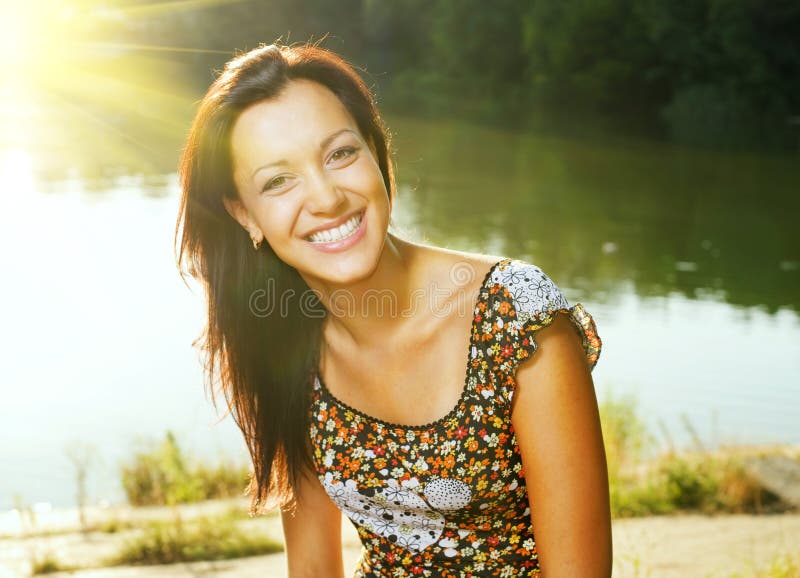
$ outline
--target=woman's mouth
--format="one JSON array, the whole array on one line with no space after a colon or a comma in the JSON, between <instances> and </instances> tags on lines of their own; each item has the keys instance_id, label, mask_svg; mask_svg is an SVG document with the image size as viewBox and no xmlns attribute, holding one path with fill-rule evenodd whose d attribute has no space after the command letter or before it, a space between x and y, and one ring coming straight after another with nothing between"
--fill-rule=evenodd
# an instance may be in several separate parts
<instances>
[{"instance_id":1,"label":"woman's mouth","mask_svg":"<svg viewBox=\"0 0 800 578\"><path fill-rule=\"evenodd\" d=\"M314 233L305 238L316 247L321 249L336 250L348 247L363 236L365 211L362 211L355 215L342 225Z\"/></svg>"}]
</instances>

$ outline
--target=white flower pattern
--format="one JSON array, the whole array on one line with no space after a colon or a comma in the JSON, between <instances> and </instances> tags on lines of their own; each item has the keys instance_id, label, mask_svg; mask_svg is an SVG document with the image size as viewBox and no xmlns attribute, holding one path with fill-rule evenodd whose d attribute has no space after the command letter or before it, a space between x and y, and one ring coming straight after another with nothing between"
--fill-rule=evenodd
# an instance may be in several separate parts
<instances>
[{"instance_id":1,"label":"white flower pattern","mask_svg":"<svg viewBox=\"0 0 800 578\"><path fill-rule=\"evenodd\" d=\"M329 471L320 481L331 499L356 525L360 525L398 545L413 551L419 551L438 541L445 526L444 516L430 508L426 502L410 488L398 484L397 480L389 479L385 487L379 490L371 489L360 489L352 479L343 483L334 480Z\"/></svg>"},{"instance_id":2,"label":"white flower pattern","mask_svg":"<svg viewBox=\"0 0 800 578\"><path fill-rule=\"evenodd\" d=\"M570 308L567 300L556 285L541 269L536 266L517 261L513 261L504 268L497 268L493 270L491 277L493 282L505 285L513 297L518 320L523 323L532 318L538 318L545 314L549 314L555 311Z\"/></svg>"}]
</instances>

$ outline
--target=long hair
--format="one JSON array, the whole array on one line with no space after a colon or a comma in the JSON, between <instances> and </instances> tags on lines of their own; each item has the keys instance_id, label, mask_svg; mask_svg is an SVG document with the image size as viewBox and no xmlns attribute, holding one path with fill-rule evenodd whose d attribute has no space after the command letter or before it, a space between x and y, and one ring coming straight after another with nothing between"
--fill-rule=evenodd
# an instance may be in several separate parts
<instances>
[{"instance_id":1,"label":"long hair","mask_svg":"<svg viewBox=\"0 0 800 578\"><path fill-rule=\"evenodd\" d=\"M395 194L388 135L371 93L357 73L339 56L314 44L288 46L272 44L244 53L228 62L199 105L180 163L181 201L175 233L176 258L182 277L187 274L201 282L207 296L207 327L194 343L203 353L205 376L215 406L220 389L229 412L242 432L254 467L246 492L251 498L251 516L276 499L282 507L291 502L300 477L310 465L308 407L312 376L318 365L322 324L327 312L296 270L280 260L266 242L255 251L248 234L226 210L222 198L236 199L237 193L232 174L231 131L239 115L251 105L277 97L290 81L297 79L313 80L333 91L351 115L366 142L372 143L391 203Z\"/></svg>"}]
</instances>

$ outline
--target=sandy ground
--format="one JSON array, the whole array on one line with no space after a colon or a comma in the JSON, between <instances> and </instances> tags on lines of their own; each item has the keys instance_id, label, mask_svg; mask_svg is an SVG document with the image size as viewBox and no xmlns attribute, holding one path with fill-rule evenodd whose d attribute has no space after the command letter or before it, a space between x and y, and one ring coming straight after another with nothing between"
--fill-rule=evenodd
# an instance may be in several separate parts
<instances>
[{"instance_id":1,"label":"sandy ground","mask_svg":"<svg viewBox=\"0 0 800 578\"><path fill-rule=\"evenodd\" d=\"M759 516L737 515L708 517L692 515L643 518L613 521L613 532L616 578L730 578L735 572L746 578L781 554L800 555L800 513ZM25 536L19 532L25 528L0 527L0 578L20 578L29 576L31 559L49 553L64 564L90 565L113 553L128 533L107 534L98 532L85 535L75 531L77 518L74 512L54 512L37 520L37 529L47 528L59 532L51 535ZM119 567L50 574L53 578L181 578L187 577L232 578L285 578L285 555L275 554L223 562L206 562L155 567ZM131 510L130 508L90 512L90 520L112 517L124 520L162 517L171 511L160 508ZM343 523L343 532L345 564L348 569L354 566L360 553L357 537L350 523ZM223 511L242 503L215 503L181 508L183 518ZM243 522L281 539L280 523L277 516L268 516Z\"/></svg>"}]
</instances>

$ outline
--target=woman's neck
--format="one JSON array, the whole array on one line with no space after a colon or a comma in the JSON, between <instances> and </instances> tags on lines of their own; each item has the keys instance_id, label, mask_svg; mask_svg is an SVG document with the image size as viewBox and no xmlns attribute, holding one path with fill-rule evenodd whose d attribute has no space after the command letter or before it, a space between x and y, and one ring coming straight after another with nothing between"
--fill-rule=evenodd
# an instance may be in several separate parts
<instances>
[{"instance_id":1,"label":"woman's neck","mask_svg":"<svg viewBox=\"0 0 800 578\"><path fill-rule=\"evenodd\" d=\"M389 233L376 267L371 275L346 286L330 286L314 287L328 313L323 333L332 339L344 339L359 349L382 342L403 331L404 325L417 315L424 312L427 302L426 286L427 280L426 247L409 242Z\"/></svg>"}]
</instances>

